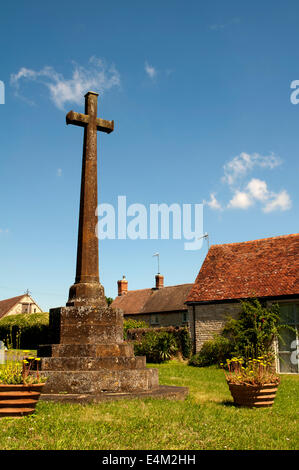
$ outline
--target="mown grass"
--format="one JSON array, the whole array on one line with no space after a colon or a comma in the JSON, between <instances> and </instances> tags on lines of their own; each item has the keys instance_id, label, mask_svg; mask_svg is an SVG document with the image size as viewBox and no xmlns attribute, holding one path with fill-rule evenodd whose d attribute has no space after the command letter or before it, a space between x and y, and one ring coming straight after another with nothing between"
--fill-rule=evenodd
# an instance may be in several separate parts
<instances>
[{"instance_id":1,"label":"mown grass","mask_svg":"<svg viewBox=\"0 0 299 470\"><path fill-rule=\"evenodd\" d=\"M175 401L163 399L128 400L109 403L81 405L38 402L36 415L19 419L6 418L0 419L0 449L103 449L107 450L142 449L161 450L176 449L264 449L268 450L281 449L298 449L299 442L298 415L299 375L283 375L273 407L268 409L250 409L234 407L222 371L215 368L194 368L178 362L156 366L159 370L161 384L189 386L189 397L184 401Z\"/></svg>"}]
</instances>

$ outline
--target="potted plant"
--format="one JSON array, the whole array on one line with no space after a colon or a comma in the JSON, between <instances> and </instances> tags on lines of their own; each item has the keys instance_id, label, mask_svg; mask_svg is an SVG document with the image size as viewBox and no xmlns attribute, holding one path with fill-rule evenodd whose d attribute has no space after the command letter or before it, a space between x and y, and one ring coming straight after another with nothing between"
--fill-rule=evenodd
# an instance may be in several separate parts
<instances>
[{"instance_id":1,"label":"potted plant","mask_svg":"<svg viewBox=\"0 0 299 470\"><path fill-rule=\"evenodd\" d=\"M282 324L280 316L280 309L278 304L274 303L268 306L262 303L257 299L253 298L246 301L241 301L241 310L238 318L229 318L224 328L223 333L229 340L231 344L234 357L226 362L227 368L226 379L235 404L246 406L272 406L280 380L279 376L275 370L275 355L273 346L275 338L281 338L280 331L285 328L293 331L292 327Z\"/></svg>"},{"instance_id":2,"label":"potted plant","mask_svg":"<svg viewBox=\"0 0 299 470\"><path fill-rule=\"evenodd\" d=\"M225 373L227 383L235 404L239 406L254 407L269 407L273 405L280 379L274 368L272 356L269 354L256 358L251 358L247 359L235 357L226 361L227 369Z\"/></svg>"},{"instance_id":3,"label":"potted plant","mask_svg":"<svg viewBox=\"0 0 299 470\"><path fill-rule=\"evenodd\" d=\"M19 416L24 416L33 413L46 379L39 374L39 358L31 357L24 357L23 361L12 361L0 366L0 417ZM33 368L36 363L36 370L34 374L32 372Z\"/></svg>"}]
</instances>

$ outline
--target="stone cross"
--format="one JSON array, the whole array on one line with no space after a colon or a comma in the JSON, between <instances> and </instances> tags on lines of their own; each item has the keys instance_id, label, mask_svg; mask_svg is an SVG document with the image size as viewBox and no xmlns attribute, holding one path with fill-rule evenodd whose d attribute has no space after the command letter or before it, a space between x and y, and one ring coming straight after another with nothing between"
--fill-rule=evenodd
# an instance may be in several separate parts
<instances>
[{"instance_id":1,"label":"stone cross","mask_svg":"<svg viewBox=\"0 0 299 470\"><path fill-rule=\"evenodd\" d=\"M94 305L105 304L104 287L100 284L99 275L98 238L96 232L97 220L96 211L98 202L97 199L97 131L101 131L107 133L111 133L114 129L114 121L108 121L97 117L97 106L98 94L90 91L85 96L85 114L70 111L66 117L66 123L84 127L83 157L82 168L81 189L79 223L78 237L77 262L75 284L71 286L67 306Z\"/></svg>"}]
</instances>

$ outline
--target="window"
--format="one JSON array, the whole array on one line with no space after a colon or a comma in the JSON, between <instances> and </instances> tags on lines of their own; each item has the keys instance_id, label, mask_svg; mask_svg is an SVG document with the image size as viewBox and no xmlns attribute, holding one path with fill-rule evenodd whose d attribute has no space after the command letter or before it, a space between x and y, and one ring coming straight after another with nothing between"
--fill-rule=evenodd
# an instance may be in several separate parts
<instances>
[{"instance_id":1,"label":"window","mask_svg":"<svg viewBox=\"0 0 299 470\"><path fill-rule=\"evenodd\" d=\"M159 324L159 315L155 314L152 314L151 317L151 323L152 325Z\"/></svg>"},{"instance_id":2,"label":"window","mask_svg":"<svg viewBox=\"0 0 299 470\"><path fill-rule=\"evenodd\" d=\"M182 317L183 317L182 320L183 323L187 323L189 321L189 317L188 312L183 312Z\"/></svg>"},{"instance_id":3,"label":"window","mask_svg":"<svg viewBox=\"0 0 299 470\"><path fill-rule=\"evenodd\" d=\"M286 328L282 329L280 333L281 338L278 338L277 345L279 372L282 373L299 373L298 359L299 347L298 341L299 335L299 304L281 303L280 305L281 319L281 323L287 324L296 330L292 331Z\"/></svg>"},{"instance_id":4,"label":"window","mask_svg":"<svg viewBox=\"0 0 299 470\"><path fill-rule=\"evenodd\" d=\"M22 304L22 313L29 313L29 308L30 304L24 304L26 303Z\"/></svg>"}]
</instances>

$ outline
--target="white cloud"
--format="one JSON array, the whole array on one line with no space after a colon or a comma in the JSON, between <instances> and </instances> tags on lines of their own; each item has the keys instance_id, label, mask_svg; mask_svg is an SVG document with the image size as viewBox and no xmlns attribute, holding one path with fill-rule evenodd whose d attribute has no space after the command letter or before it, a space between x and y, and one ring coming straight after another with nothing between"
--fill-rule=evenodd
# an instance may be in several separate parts
<instances>
[{"instance_id":1,"label":"white cloud","mask_svg":"<svg viewBox=\"0 0 299 470\"><path fill-rule=\"evenodd\" d=\"M230 185L234 185L238 181L246 176L254 167L267 168L272 169L281 164L282 163L281 158L273 154L266 156L261 155L257 153L250 154L243 152L235 157L224 165L224 172L223 181Z\"/></svg>"},{"instance_id":2,"label":"white cloud","mask_svg":"<svg viewBox=\"0 0 299 470\"><path fill-rule=\"evenodd\" d=\"M266 182L256 178L254 178L248 183L247 188L252 197L260 201L264 201L268 199L269 197L269 193Z\"/></svg>"},{"instance_id":3,"label":"white cloud","mask_svg":"<svg viewBox=\"0 0 299 470\"><path fill-rule=\"evenodd\" d=\"M230 201L227 207L230 208L244 209L248 209L253 203L253 202L248 193L240 191L236 191L236 192L233 197Z\"/></svg>"},{"instance_id":4,"label":"white cloud","mask_svg":"<svg viewBox=\"0 0 299 470\"><path fill-rule=\"evenodd\" d=\"M282 190L281 192L277 193L269 190L266 182L262 180L256 178L252 178L243 191L237 190L234 191L234 195L228 205L229 208L233 208L246 209L250 207L256 201L257 201L263 204L262 208L263 212L267 213L272 212L276 210L280 210L284 211L290 209L292 204L290 196L286 190Z\"/></svg>"},{"instance_id":5,"label":"white cloud","mask_svg":"<svg viewBox=\"0 0 299 470\"><path fill-rule=\"evenodd\" d=\"M222 207L218 200L216 199L215 194L216 193L211 193L210 196L210 201L205 201L207 205L211 208L215 210L222 210Z\"/></svg>"},{"instance_id":6,"label":"white cloud","mask_svg":"<svg viewBox=\"0 0 299 470\"><path fill-rule=\"evenodd\" d=\"M150 78L153 79L155 78L157 74L157 71L153 66L149 65L146 61L145 66L145 71Z\"/></svg>"},{"instance_id":7,"label":"white cloud","mask_svg":"<svg viewBox=\"0 0 299 470\"><path fill-rule=\"evenodd\" d=\"M57 176L60 177L62 176L62 170L63 169L59 168L57 170Z\"/></svg>"},{"instance_id":8,"label":"white cloud","mask_svg":"<svg viewBox=\"0 0 299 470\"><path fill-rule=\"evenodd\" d=\"M292 205L291 199L289 195L286 190L282 190L280 193L272 195L272 200L267 203L263 209L264 213L274 212L272 211L279 210L284 211L290 209Z\"/></svg>"},{"instance_id":9,"label":"white cloud","mask_svg":"<svg viewBox=\"0 0 299 470\"><path fill-rule=\"evenodd\" d=\"M46 66L39 71L37 71L23 67L16 74L12 74L10 82L15 88L17 94L19 94L20 87L20 83L26 81L34 81L42 84L46 86L50 93L50 98L59 109L64 109L64 105L69 102L78 104L82 104L82 97L87 91L92 90L104 93L103 92L112 88L120 86L120 75L114 65L109 66L102 60L93 56L89 59L87 67L85 67L73 62L73 70L71 78L66 78L61 74L55 71L54 67Z\"/></svg>"}]
</instances>

